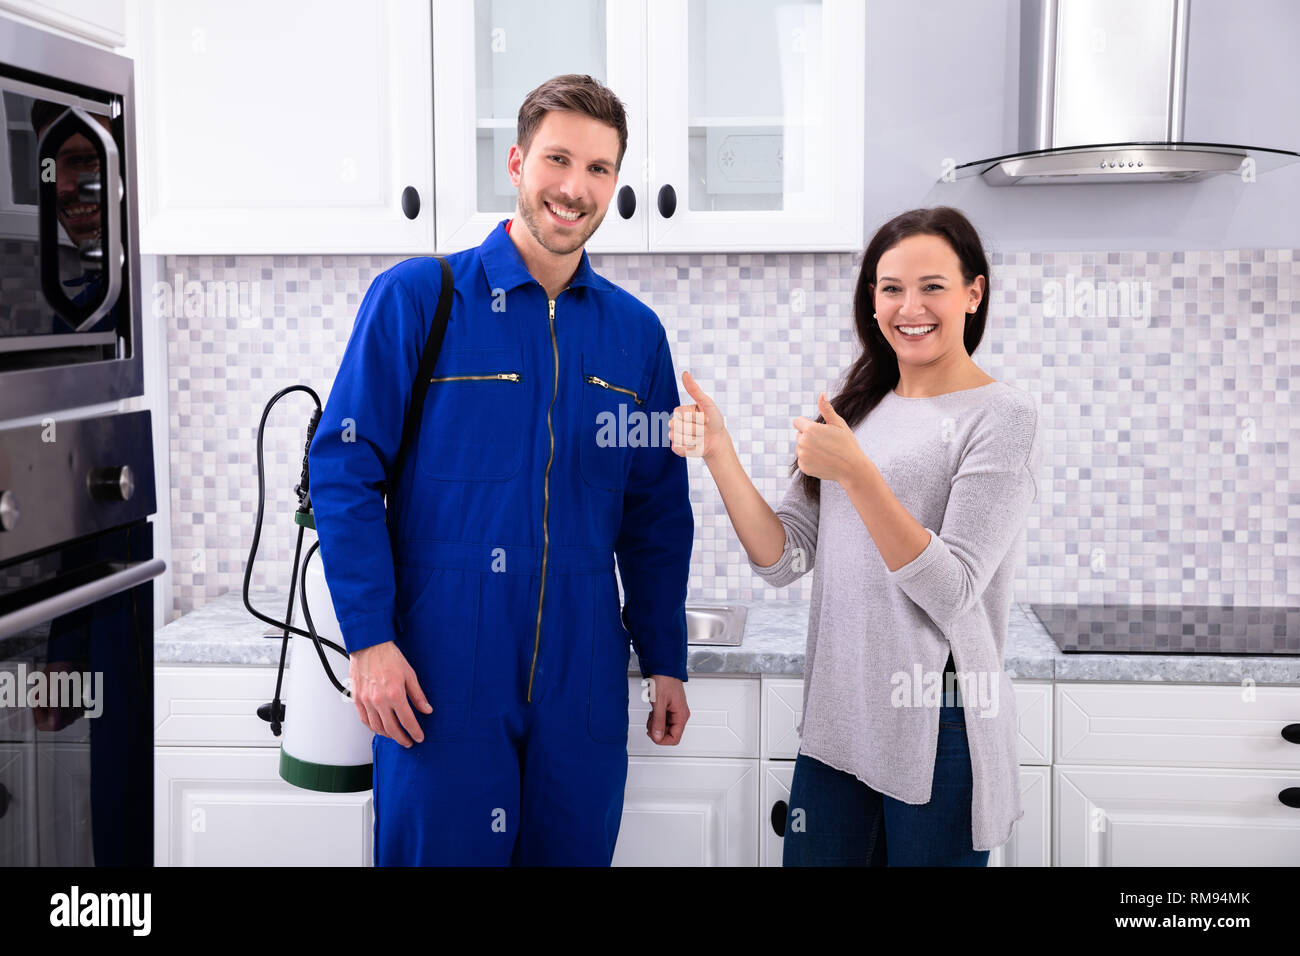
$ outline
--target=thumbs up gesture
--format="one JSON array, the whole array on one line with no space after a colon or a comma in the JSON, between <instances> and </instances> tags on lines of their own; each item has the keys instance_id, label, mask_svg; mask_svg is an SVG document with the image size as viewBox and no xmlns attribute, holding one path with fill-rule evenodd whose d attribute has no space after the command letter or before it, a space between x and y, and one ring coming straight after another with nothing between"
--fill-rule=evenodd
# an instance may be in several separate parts
<instances>
[{"instance_id":1,"label":"thumbs up gesture","mask_svg":"<svg viewBox=\"0 0 1300 956\"><path fill-rule=\"evenodd\" d=\"M715 403L703 390L688 372L683 371L682 380L687 391L695 400L695 404L676 407L670 419L670 435L673 451L683 457L699 457L708 459L730 439L725 429L722 415Z\"/></svg>"},{"instance_id":2,"label":"thumbs up gesture","mask_svg":"<svg viewBox=\"0 0 1300 956\"><path fill-rule=\"evenodd\" d=\"M826 422L820 423L804 417L795 418L793 423L799 434L796 445L798 468L804 474L824 480L833 480L843 485L859 477L869 462L856 437L844 419L834 410L823 391L818 398L819 411Z\"/></svg>"}]
</instances>

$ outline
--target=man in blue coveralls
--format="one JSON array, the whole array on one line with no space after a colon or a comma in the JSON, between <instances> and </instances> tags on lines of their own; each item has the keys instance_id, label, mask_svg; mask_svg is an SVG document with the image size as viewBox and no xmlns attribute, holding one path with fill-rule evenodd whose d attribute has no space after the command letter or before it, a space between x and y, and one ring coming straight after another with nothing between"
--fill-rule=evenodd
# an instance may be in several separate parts
<instances>
[{"instance_id":1,"label":"man in blue coveralls","mask_svg":"<svg viewBox=\"0 0 1300 956\"><path fill-rule=\"evenodd\" d=\"M501 221L481 245L446 257L455 277L451 316L425 400L417 445L406 452L387 514L379 489L397 455L408 399L442 286L436 259L407 259L376 277L366 293L308 455L323 569L351 663L351 691L360 719L373 730L375 864L610 864L619 830L627 769L629 639L655 692L646 732L659 745L677 744L687 721L685 597L693 535L685 459L671 450L666 421L680 401L665 332L654 311L592 271L584 246L606 215L628 139L623 105L611 91L589 76L564 75L541 84L523 103L506 165L518 193L515 217ZM614 557L626 596L620 615Z\"/></svg>"}]
</instances>

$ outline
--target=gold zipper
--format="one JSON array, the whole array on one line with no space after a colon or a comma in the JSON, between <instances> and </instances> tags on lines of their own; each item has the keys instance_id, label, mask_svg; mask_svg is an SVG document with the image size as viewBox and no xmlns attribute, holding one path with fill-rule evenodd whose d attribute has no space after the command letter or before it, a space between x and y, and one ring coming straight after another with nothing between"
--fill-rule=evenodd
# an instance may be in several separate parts
<instances>
[{"instance_id":1,"label":"gold zipper","mask_svg":"<svg viewBox=\"0 0 1300 956\"><path fill-rule=\"evenodd\" d=\"M431 378L430 383L435 382L461 380L506 380L514 382L521 382L521 373L495 373L497 374L473 375L466 375L435 377Z\"/></svg>"},{"instance_id":2,"label":"gold zipper","mask_svg":"<svg viewBox=\"0 0 1300 956\"><path fill-rule=\"evenodd\" d=\"M646 403L632 390L613 385L601 379L594 375L586 375L585 380L589 383L595 384L605 388L618 391L623 392L632 396L639 406Z\"/></svg>"},{"instance_id":3,"label":"gold zipper","mask_svg":"<svg viewBox=\"0 0 1300 956\"><path fill-rule=\"evenodd\" d=\"M548 528L547 524L549 511L549 473L554 453L554 437L552 429L552 411L558 392L558 347L555 334L555 299L548 298L549 322L554 361L553 397L547 413L548 435L550 439L550 450L544 478L544 504L543 527L544 541L534 651L531 667L526 701L531 704L531 694L540 643L540 631L546 579L546 570L549 542Z\"/></svg>"}]
</instances>

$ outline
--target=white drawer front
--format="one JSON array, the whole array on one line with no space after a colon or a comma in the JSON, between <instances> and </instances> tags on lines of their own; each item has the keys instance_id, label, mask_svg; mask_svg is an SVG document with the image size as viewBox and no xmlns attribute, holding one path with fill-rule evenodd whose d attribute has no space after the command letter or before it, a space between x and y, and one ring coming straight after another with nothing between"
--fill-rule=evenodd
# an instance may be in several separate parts
<instances>
[{"instance_id":1,"label":"white drawer front","mask_svg":"<svg viewBox=\"0 0 1300 956\"><path fill-rule=\"evenodd\" d=\"M271 701L274 694L277 668L272 667L199 664L155 666L155 745L242 746L279 747L281 739L273 735L270 724L257 716L258 707ZM287 704L284 691L288 684L287 673L280 699Z\"/></svg>"},{"instance_id":2,"label":"white drawer front","mask_svg":"<svg viewBox=\"0 0 1300 956\"><path fill-rule=\"evenodd\" d=\"M1300 687L1213 685L1177 685L1081 682L1056 684L1056 763L1061 764L1112 764L1300 770L1300 746L1281 737L1282 727L1300 722Z\"/></svg>"},{"instance_id":3,"label":"white drawer front","mask_svg":"<svg viewBox=\"0 0 1300 956\"><path fill-rule=\"evenodd\" d=\"M794 759L798 753L799 738L795 731L801 717L803 686L802 678L765 678L763 682L762 735L762 757L770 759ZM1047 682L1013 682L1018 722L1018 763L1026 765L1051 765L1052 684Z\"/></svg>"},{"instance_id":4,"label":"white drawer front","mask_svg":"<svg viewBox=\"0 0 1300 956\"><path fill-rule=\"evenodd\" d=\"M796 759L800 739L795 730L801 718L803 698L803 678L762 677L763 696L762 705L762 757L766 759Z\"/></svg>"},{"instance_id":5,"label":"white drawer front","mask_svg":"<svg viewBox=\"0 0 1300 956\"><path fill-rule=\"evenodd\" d=\"M1013 682L1017 717L1018 741L1018 763L1024 765L1051 765L1052 756L1053 684L1045 682Z\"/></svg>"},{"instance_id":6,"label":"white drawer front","mask_svg":"<svg viewBox=\"0 0 1300 956\"><path fill-rule=\"evenodd\" d=\"M207 665L173 665L155 667L155 745L246 746L278 747L281 741L271 733L270 725L257 716L257 707L270 701L274 693L276 669L271 667ZM668 748L654 744L644 732L651 704L641 701L640 679L629 677L629 755L758 757L759 685L758 678L710 677L693 676L685 685L691 715L682 743ZM288 705L283 689L281 699Z\"/></svg>"},{"instance_id":7,"label":"white drawer front","mask_svg":"<svg viewBox=\"0 0 1300 956\"><path fill-rule=\"evenodd\" d=\"M759 749L759 721L760 683L758 677L742 677L693 675L684 685L690 714L682 741L674 746L662 746L654 743L646 733L646 723L652 704L641 700L641 679L629 677L629 734L628 753L632 756L688 756L757 757Z\"/></svg>"}]
</instances>

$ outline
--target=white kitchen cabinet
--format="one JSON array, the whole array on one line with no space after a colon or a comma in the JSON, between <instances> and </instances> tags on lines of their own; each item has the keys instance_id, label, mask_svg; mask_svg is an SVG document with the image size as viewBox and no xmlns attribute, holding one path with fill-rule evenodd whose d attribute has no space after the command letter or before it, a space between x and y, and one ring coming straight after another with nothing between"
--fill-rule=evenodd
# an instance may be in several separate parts
<instances>
[{"instance_id":1,"label":"white kitchen cabinet","mask_svg":"<svg viewBox=\"0 0 1300 956\"><path fill-rule=\"evenodd\" d=\"M612 864L619 866L754 866L759 857L759 832L755 825L759 804L759 733L760 679L735 675L695 675L686 683L690 716L683 742L672 746L657 745L646 736L645 727L651 704L641 700L641 679L629 677L629 765L620 830Z\"/></svg>"},{"instance_id":2,"label":"white kitchen cabinet","mask_svg":"<svg viewBox=\"0 0 1300 956\"><path fill-rule=\"evenodd\" d=\"M652 705L641 700L641 682L639 678L629 678L629 738L628 751L630 756L688 756L757 758L759 754L760 680L755 676L693 674L685 684L690 715L684 739L676 745L664 746L654 743L646 734L646 724Z\"/></svg>"},{"instance_id":3,"label":"white kitchen cabinet","mask_svg":"<svg viewBox=\"0 0 1300 956\"><path fill-rule=\"evenodd\" d=\"M1300 721L1300 687L1015 682L1023 816L1008 843L990 853L990 865L1294 865L1300 862L1300 812L1277 799L1283 790L1300 786L1300 748L1280 736L1283 727ZM274 692L275 667L177 663L155 667L155 861L159 864L371 865L373 816L371 793L320 794L289 786L278 777L279 741L255 712ZM649 704L640 700L640 680L629 676L629 770L622 825L614 861L619 865L780 865L781 837L772 824L774 806L788 798L802 691L801 678L695 674L687 684L692 717L686 740L676 748L657 747L643 733ZM85 744L74 740L45 769L30 766L31 740L6 723L11 740L0 746L0 779L13 794L23 795L35 782L84 772ZM0 818L0 859L33 860L46 854L75 860L85 847L19 844ZM11 813L21 814L30 800L11 803Z\"/></svg>"},{"instance_id":4,"label":"white kitchen cabinet","mask_svg":"<svg viewBox=\"0 0 1300 956\"><path fill-rule=\"evenodd\" d=\"M759 865L767 867L782 867L784 832L795 761L763 759L760 763L760 800L758 817L760 854Z\"/></svg>"},{"instance_id":5,"label":"white kitchen cabinet","mask_svg":"<svg viewBox=\"0 0 1300 956\"><path fill-rule=\"evenodd\" d=\"M475 245L515 207L515 192L504 169L520 105L528 91L559 72L588 73L610 86L626 106L629 144L609 211L587 247L593 252L744 251L860 251L862 240L865 6L852 0L795 3L773 0L570 0L541 7L525 0L437 0L433 8L439 252L449 252ZM635 204L625 218L617 199L626 190Z\"/></svg>"},{"instance_id":6,"label":"white kitchen cabinet","mask_svg":"<svg viewBox=\"0 0 1300 956\"><path fill-rule=\"evenodd\" d=\"M279 777L279 748L159 747L155 756L155 866L370 866L372 861L373 791L336 794L313 792L289 785Z\"/></svg>"},{"instance_id":7,"label":"white kitchen cabinet","mask_svg":"<svg viewBox=\"0 0 1300 956\"><path fill-rule=\"evenodd\" d=\"M123 46L125 42L125 0L0 0L0 13L65 37L91 42L110 48Z\"/></svg>"},{"instance_id":8,"label":"white kitchen cabinet","mask_svg":"<svg viewBox=\"0 0 1300 956\"><path fill-rule=\"evenodd\" d=\"M758 856L758 834L754 824L758 808L758 760L730 758L630 757L620 830L613 860L615 866L755 866Z\"/></svg>"},{"instance_id":9,"label":"white kitchen cabinet","mask_svg":"<svg viewBox=\"0 0 1300 956\"><path fill-rule=\"evenodd\" d=\"M585 248L592 252L645 251L649 208L645 200L646 117L645 108L645 0L552 0L544 5L524 0L435 0L433 10L434 121L438 251L449 252L479 245L500 220L513 215L517 195L506 169L508 150L515 141L518 111L527 94L551 76L569 73L588 74L613 89L624 104L629 129L627 148L617 178L614 196L604 220ZM617 195L626 187L636 198L635 208L626 219L618 212Z\"/></svg>"},{"instance_id":10,"label":"white kitchen cabinet","mask_svg":"<svg viewBox=\"0 0 1300 956\"><path fill-rule=\"evenodd\" d=\"M863 235L863 173L865 4L857 0L792 3L781 0L664 0L652 4L648 25L649 202L651 206L649 248L653 251L860 251ZM675 196L675 210L665 215L662 199Z\"/></svg>"},{"instance_id":11,"label":"white kitchen cabinet","mask_svg":"<svg viewBox=\"0 0 1300 956\"><path fill-rule=\"evenodd\" d=\"M1023 867L1051 865L1051 814L1050 791L1051 768L1046 766L1020 766L1021 794L1025 815L1017 824L1008 843L991 851L988 863L990 867L1012 866ZM782 865L784 828L794 767L793 760L761 760L759 821L760 831L760 865L778 867Z\"/></svg>"},{"instance_id":12,"label":"white kitchen cabinet","mask_svg":"<svg viewBox=\"0 0 1300 956\"><path fill-rule=\"evenodd\" d=\"M1300 811L1278 802L1277 793L1300 785L1300 774L1279 771L1078 766L1054 767L1056 843L1055 854L1057 866L1122 867L1147 866L1300 866Z\"/></svg>"},{"instance_id":13,"label":"white kitchen cabinet","mask_svg":"<svg viewBox=\"0 0 1300 956\"><path fill-rule=\"evenodd\" d=\"M1016 702L1021 793L1024 816L1018 821L1007 844L990 851L989 866L1051 866L1051 841L1052 683L1039 681L1012 681ZM762 677L762 758L760 820L761 865L781 866L784 818L800 738L796 730L802 715L803 678Z\"/></svg>"},{"instance_id":14,"label":"white kitchen cabinet","mask_svg":"<svg viewBox=\"0 0 1300 956\"><path fill-rule=\"evenodd\" d=\"M220 0L141 0L133 5L132 46L136 53L141 251L145 254L276 253L429 253L434 247L433 144L430 11L428 0L377 0L366 4L329 0L307 4ZM404 204L403 196L418 196L419 209Z\"/></svg>"},{"instance_id":15,"label":"white kitchen cabinet","mask_svg":"<svg viewBox=\"0 0 1300 956\"><path fill-rule=\"evenodd\" d=\"M1008 842L990 851L988 867L1047 867L1052 865L1051 852L1051 767L1023 765L1019 766L1021 799L1024 815L1015 825Z\"/></svg>"},{"instance_id":16,"label":"white kitchen cabinet","mask_svg":"<svg viewBox=\"0 0 1300 956\"><path fill-rule=\"evenodd\" d=\"M1216 685L1065 682L1056 685L1057 726L1056 763L1067 765L1087 764L1258 769L1290 770L1300 787L1300 746L1282 737L1282 728L1300 722L1300 687L1265 685ZM1294 812L1300 826L1300 811Z\"/></svg>"},{"instance_id":17,"label":"white kitchen cabinet","mask_svg":"<svg viewBox=\"0 0 1300 956\"><path fill-rule=\"evenodd\" d=\"M1077 682L1056 685L1056 765L1053 769L1054 863L1063 866L1294 866L1300 863L1300 810L1282 803L1280 793L1300 789L1300 747L1282 736L1282 728L1300 722L1300 688L1275 686L1175 685Z\"/></svg>"},{"instance_id":18,"label":"white kitchen cabinet","mask_svg":"<svg viewBox=\"0 0 1300 956\"><path fill-rule=\"evenodd\" d=\"M276 675L275 667L195 664L155 666L155 865L371 866L372 862L373 791L337 794L314 792L287 784L279 776L280 743L256 709L273 698Z\"/></svg>"},{"instance_id":19,"label":"white kitchen cabinet","mask_svg":"<svg viewBox=\"0 0 1300 956\"><path fill-rule=\"evenodd\" d=\"M256 713L259 705L270 700L275 684L274 667L196 664L155 667L155 861L157 865L371 865L373 812L371 793L320 794L290 786L278 777L279 741ZM649 703L640 700L640 679L629 677L629 771L622 826L614 860L617 865L756 865L757 859L759 680L755 677L717 676L688 681L692 717L687 740L677 747L658 747L644 736Z\"/></svg>"},{"instance_id":20,"label":"white kitchen cabinet","mask_svg":"<svg viewBox=\"0 0 1300 956\"><path fill-rule=\"evenodd\" d=\"M762 757L793 760L797 756L800 738L796 731L801 718L803 699L803 678L777 677L762 677ZM1018 740L1018 762L1022 765L1048 765L1052 763L1052 686L1050 682L1012 680L1016 701Z\"/></svg>"}]
</instances>

